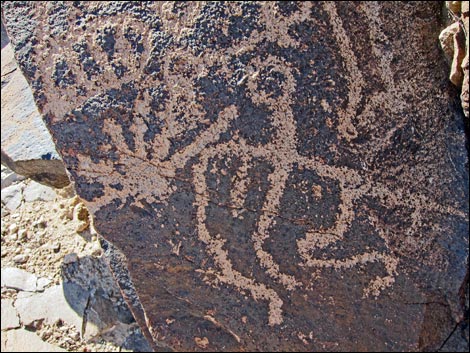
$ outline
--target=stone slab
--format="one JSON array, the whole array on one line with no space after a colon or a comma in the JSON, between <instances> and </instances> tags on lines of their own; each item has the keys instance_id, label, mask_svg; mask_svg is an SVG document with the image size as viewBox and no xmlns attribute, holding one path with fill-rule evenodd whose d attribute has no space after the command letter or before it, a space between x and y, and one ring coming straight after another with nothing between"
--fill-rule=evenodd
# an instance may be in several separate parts
<instances>
[{"instance_id":1,"label":"stone slab","mask_svg":"<svg viewBox=\"0 0 470 353\"><path fill-rule=\"evenodd\" d=\"M439 349L466 314L462 291L468 279L469 179L464 120L456 89L448 82L445 57L438 45L441 3L429 2L206 2L66 2L56 6L7 1L2 9L20 67L33 88L35 99L81 197L92 214L96 231L119 249L130 272L122 280L136 317L155 349L233 351L407 351Z\"/></svg>"},{"instance_id":2,"label":"stone slab","mask_svg":"<svg viewBox=\"0 0 470 353\"><path fill-rule=\"evenodd\" d=\"M56 150L50 134L45 125L36 107L31 90L24 76L16 66L11 44L7 44L2 50L2 74L1 107L2 114L1 125L1 163L7 165L17 173L36 180L42 183L56 187L63 187L69 184L69 180L62 162Z\"/></svg>"},{"instance_id":3,"label":"stone slab","mask_svg":"<svg viewBox=\"0 0 470 353\"><path fill-rule=\"evenodd\" d=\"M16 328L20 327L20 324L18 316L16 310L13 306L13 300L11 299L2 299L1 302L1 330L7 330Z\"/></svg>"},{"instance_id":4,"label":"stone slab","mask_svg":"<svg viewBox=\"0 0 470 353\"><path fill-rule=\"evenodd\" d=\"M25 179L25 177L17 174L12 171L7 167L2 164L1 167L1 188L2 190L7 187L13 184Z\"/></svg>"},{"instance_id":5,"label":"stone slab","mask_svg":"<svg viewBox=\"0 0 470 353\"><path fill-rule=\"evenodd\" d=\"M19 329L17 330L11 330L4 332L2 330L2 352L66 352L66 350L43 341L35 333L28 331L24 329Z\"/></svg>"},{"instance_id":6,"label":"stone slab","mask_svg":"<svg viewBox=\"0 0 470 353\"><path fill-rule=\"evenodd\" d=\"M1 286L4 287L16 289L22 291L34 292L37 288L37 277L33 274L21 269L12 267L1 268Z\"/></svg>"},{"instance_id":7,"label":"stone slab","mask_svg":"<svg viewBox=\"0 0 470 353\"><path fill-rule=\"evenodd\" d=\"M43 185L32 180L23 190L23 195L25 202L44 201L53 201L56 197L56 193L53 188L49 187L50 186Z\"/></svg>"},{"instance_id":8,"label":"stone slab","mask_svg":"<svg viewBox=\"0 0 470 353\"><path fill-rule=\"evenodd\" d=\"M8 210L13 211L17 209L21 204L23 200L23 191L25 184L22 182L15 184L11 185L1 190L1 198L2 206L6 207Z\"/></svg>"},{"instance_id":9,"label":"stone slab","mask_svg":"<svg viewBox=\"0 0 470 353\"><path fill-rule=\"evenodd\" d=\"M31 296L16 299L15 305L21 321L23 325L27 325L37 320L44 319L44 323L53 324L59 319L69 324L74 325L80 331L82 327L83 316L87 302L88 297L88 293L84 293L79 287L72 284L64 286L58 285L48 288L42 293L35 294Z\"/></svg>"}]
</instances>

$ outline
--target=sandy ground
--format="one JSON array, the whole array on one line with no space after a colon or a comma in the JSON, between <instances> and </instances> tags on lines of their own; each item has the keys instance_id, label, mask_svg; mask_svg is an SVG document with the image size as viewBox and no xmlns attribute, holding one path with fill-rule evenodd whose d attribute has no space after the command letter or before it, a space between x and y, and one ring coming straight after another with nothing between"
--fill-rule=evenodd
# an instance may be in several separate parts
<instances>
[{"instance_id":1,"label":"sandy ground","mask_svg":"<svg viewBox=\"0 0 470 353\"><path fill-rule=\"evenodd\" d=\"M53 200L41 200L40 193L28 197L28 185L35 183L27 179L22 181L18 180L7 189L2 187L1 250L1 269L10 267L19 268L44 279L45 289L73 281L84 283L92 280L99 283L101 292L109 291L106 303L112 303L113 307L126 305L108 274L101 279L89 265L87 270L83 270L86 266L81 264L103 264L102 251L97 234L91 229L87 210L70 189L50 189L55 195L51 192L42 198ZM83 329L61 319L51 323L46 319L40 319L29 325L22 321L21 315L19 315L21 328L33 332L45 342L69 351L133 351L120 347L127 336L139 330L135 323L121 324L118 319L115 320L120 332L120 338L116 338L116 332L109 334L116 326L108 323L116 318L107 318L106 325L102 325L84 337ZM10 191L16 187L24 192L19 195L20 203L16 209L10 211L4 204L4 190ZM2 321L4 314L4 299L12 299L14 304L21 291L2 286ZM15 351L14 341L5 342L7 330L2 328L2 351ZM133 345L127 342L128 348ZM75 266L73 272L70 266ZM102 334L104 330L107 334Z\"/></svg>"}]
</instances>

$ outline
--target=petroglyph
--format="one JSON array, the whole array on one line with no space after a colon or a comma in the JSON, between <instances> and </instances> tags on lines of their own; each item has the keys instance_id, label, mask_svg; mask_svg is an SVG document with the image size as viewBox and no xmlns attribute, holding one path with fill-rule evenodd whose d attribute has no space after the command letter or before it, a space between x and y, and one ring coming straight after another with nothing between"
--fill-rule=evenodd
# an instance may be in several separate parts
<instances>
[{"instance_id":1,"label":"petroglyph","mask_svg":"<svg viewBox=\"0 0 470 353\"><path fill-rule=\"evenodd\" d=\"M305 287L295 276L282 273L273 256L263 248L275 215L279 214L279 205L294 163L300 168L314 171L321 177L330 178L339 182L341 201L333 227L322 229L311 228L297 244L301 261L298 266L313 269L313 281L320 269L331 267L337 270L347 270L361 264L383 262L387 275L374 279L364 290L364 295L379 295L380 291L393 285L400 260L390 253L364 252L345 259L318 259L310 254L315 249L324 249L337 242L342 242L355 217L355 204L360 198L371 194L374 184L362 178L352 169L333 167L315 158L302 157L297 151L296 124L291 107L296 90L295 79L289 64L271 54L262 60L257 56L247 63L247 72L237 84L247 86L247 95L255 105L268 105L271 112L269 119L274 130L269 143L253 146L240 136L236 142L219 143L220 135L228 131L230 122L240 117L236 107L230 106L221 111L215 122L208 122L190 144L169 156L168 140L194 128L205 114L199 104L182 105L181 102L195 102L194 80L218 62L211 52L196 56L189 50L182 49L162 60L165 84L171 91L166 117L167 128L146 143L144 136L150 131L142 118L151 111L149 99L133 101L134 120L130 129L135 145L132 151L128 146L120 124L110 119L104 121L102 131L111 138L112 144L100 147L106 152L118 149L120 163L125 165L125 170L140 170L137 175L128 175L124 179L115 169L115 163L105 159L95 164L88 156L78 154L78 170L88 176L96 172L95 181L104 185L103 196L94 198L91 203L93 212L119 198L124 206L127 196L135 196L133 204L142 207L141 199L151 204L156 201L166 201L175 190L170 187L167 179L176 178L177 170L184 168L189 159L197 157L201 162L193 167L193 180L186 180L195 184L196 198L198 239L206 245L208 255L212 257L217 265L217 281L249 291L255 300L264 299L269 303L269 325L282 324L282 301L276 292L254 278L245 277L232 266L229 253L224 248L224 234L210 234L205 225L207 221L205 209L210 201L204 176L211 158L238 158L243 162L243 168L232 188L233 212L243 208L243 201L247 194L246 173L253 158L262 158L273 166L273 171L268 177L270 187L266 195L256 229L250 236L258 261L270 277L290 291ZM328 14L332 29L349 75L348 106L344 111L337 112L340 119L337 132L348 141L358 136L351 120L358 105L364 83L357 61L334 3L326 3L322 6ZM272 92L265 92L259 73L266 67L273 78L277 73L284 79L280 86L281 94L274 97ZM299 47L300 43L291 41L287 31L289 25L302 19L288 18L282 25L271 23L274 27L267 30L280 42ZM394 82L390 80L390 60L373 45L372 49L382 62L383 77L390 92L386 95L396 103ZM144 74L144 65L136 65L142 68L133 75L119 79L107 77L109 70L97 77L97 81L113 80L120 84L131 82L144 84L135 79ZM136 20L131 21L126 17L113 17L113 22L122 20L122 27L143 33L142 42L148 34ZM116 52L124 52L131 49L131 44L116 37ZM81 77L84 83L90 84L79 68L77 56L74 63L70 62L68 67L74 67L74 76ZM410 234L418 231L416 224L423 210L416 206ZM376 9L376 3L364 7L373 25L377 20L377 13L368 14ZM254 35L244 40L243 46L254 48L259 42L259 37ZM146 155L149 150L160 154L156 160L147 160ZM395 194L378 185L385 192L384 198L393 198ZM149 53L146 49L139 60L146 63ZM191 112L182 124L180 114L187 111ZM228 73L229 69L224 62L219 72ZM371 26L373 36L379 35L375 27ZM137 66L128 61L121 63L126 66ZM121 191L111 187L121 183ZM144 87L153 87L150 79ZM104 61L103 55L94 61ZM89 97L97 94L93 88ZM221 51L230 52L233 48ZM132 58L124 55L125 60ZM188 78L184 72L191 74ZM308 286L313 290L314 284Z\"/></svg>"},{"instance_id":2,"label":"petroglyph","mask_svg":"<svg viewBox=\"0 0 470 353\"><path fill-rule=\"evenodd\" d=\"M329 276L343 277L366 273L354 286L360 289L361 300L378 300L384 292L393 293L397 277L409 275L401 263L423 249L434 255L420 257L417 266L438 266L444 272L449 264L434 243L445 227L440 216L465 221L466 213L458 202L443 202L428 193L409 189L409 184L389 181L391 173L381 177L380 168L373 169L371 160L388 148L393 148L398 134L410 123L399 115L409 112L407 96L414 88L410 81L394 79L395 59L390 38L385 31L379 2L358 4L354 14L365 23L363 34L369 50L367 59L358 55L357 44L350 35L344 5L333 3L182 3L151 2L108 6L94 3L65 6L64 18L80 18L81 24L71 26L66 34L57 35L41 18L51 16L46 5L30 5L37 23L33 31L42 55L34 64L41 68L28 78L41 84L37 99L81 195L94 215L123 211L123 216L137 211L146 216L139 239L150 238L152 246L142 248L142 268L166 271L166 258L188 261L168 270L172 277L190 270L203 290L228 290L238 300L235 305L261 305L267 309L262 321L273 330L292 329L302 344L316 341L316 332L291 326L299 302L315 311L323 299L316 286ZM147 319L155 341L164 340L169 326L154 325L157 319ZM204 313L239 343L244 340L243 335ZM374 120L379 114L398 120L386 128ZM175 328L179 321L167 315L166 320ZM381 83L370 90L370 79ZM365 67L370 61L377 64L367 71ZM180 288L165 279L163 285Z\"/></svg>"}]
</instances>

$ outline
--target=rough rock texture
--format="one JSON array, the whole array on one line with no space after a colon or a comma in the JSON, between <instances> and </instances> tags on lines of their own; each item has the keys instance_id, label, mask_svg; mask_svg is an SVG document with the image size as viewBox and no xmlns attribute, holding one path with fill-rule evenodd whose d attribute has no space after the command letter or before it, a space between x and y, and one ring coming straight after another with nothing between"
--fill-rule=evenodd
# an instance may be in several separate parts
<instances>
[{"instance_id":1,"label":"rough rock texture","mask_svg":"<svg viewBox=\"0 0 470 353\"><path fill-rule=\"evenodd\" d=\"M2 190L7 187L17 182L25 179L25 177L17 174L12 171L7 167L3 165L1 165L1 188Z\"/></svg>"},{"instance_id":2,"label":"rough rock texture","mask_svg":"<svg viewBox=\"0 0 470 353\"><path fill-rule=\"evenodd\" d=\"M454 341L468 349L468 317L465 313L465 286L468 281L468 164L462 115L457 91L448 81L445 60L438 45L440 4L421 2L402 3L382 2L352 3L80 2L9 2L2 5L16 57L80 195L93 215L96 229L126 256L130 276L123 275L120 284L133 282L139 304L131 302L134 314L157 350L292 350L296 351L437 350Z\"/></svg>"},{"instance_id":3,"label":"rough rock texture","mask_svg":"<svg viewBox=\"0 0 470 353\"><path fill-rule=\"evenodd\" d=\"M37 278L35 275L21 269L12 267L1 268L1 287L4 287L16 289L23 291L33 292L37 290Z\"/></svg>"},{"instance_id":4,"label":"rough rock texture","mask_svg":"<svg viewBox=\"0 0 470 353\"><path fill-rule=\"evenodd\" d=\"M2 210L6 210L13 211L17 209L20 205L23 199L23 194L24 184L20 183L19 184L11 185L5 188L2 188L1 193L1 202Z\"/></svg>"},{"instance_id":5,"label":"rough rock texture","mask_svg":"<svg viewBox=\"0 0 470 353\"><path fill-rule=\"evenodd\" d=\"M469 35L470 27L469 23L470 19L469 5L469 1L446 1L447 14L453 22L443 30L439 36L440 44L451 67L449 78L452 83L461 89L461 103L465 116L469 117L470 102L469 63Z\"/></svg>"},{"instance_id":6,"label":"rough rock texture","mask_svg":"<svg viewBox=\"0 0 470 353\"><path fill-rule=\"evenodd\" d=\"M79 313L83 313L87 303L87 297L83 291L79 291L71 285L67 290L60 285L56 285L45 290L44 293L23 297L16 300L15 305L22 322L26 325L32 324L36 320L45 318L45 324L52 324L60 319L72 324L81 329L82 319ZM68 295L73 296L73 298L67 298Z\"/></svg>"},{"instance_id":7,"label":"rough rock texture","mask_svg":"<svg viewBox=\"0 0 470 353\"><path fill-rule=\"evenodd\" d=\"M39 200L44 201L50 201L55 199L56 195L55 190L47 186L42 185L33 181L27 185L23 191L25 202L31 202Z\"/></svg>"},{"instance_id":8,"label":"rough rock texture","mask_svg":"<svg viewBox=\"0 0 470 353\"><path fill-rule=\"evenodd\" d=\"M53 141L36 107L31 90L21 71L17 69L10 43L4 46L4 36L8 40L2 28L1 73L2 77L1 82L1 162L17 173L54 187L64 187L70 183L63 163L56 151Z\"/></svg>"},{"instance_id":9,"label":"rough rock texture","mask_svg":"<svg viewBox=\"0 0 470 353\"><path fill-rule=\"evenodd\" d=\"M10 330L2 333L1 342L2 352L67 352L66 350L55 346L43 341L36 335L32 332L28 331L24 329L18 329L16 330ZM15 350L8 349L8 346L12 346L15 347Z\"/></svg>"},{"instance_id":10,"label":"rough rock texture","mask_svg":"<svg viewBox=\"0 0 470 353\"><path fill-rule=\"evenodd\" d=\"M2 299L1 302L1 329L2 331L8 329L16 328L20 327L20 324L19 319L14 307L13 306L13 301L10 299Z\"/></svg>"},{"instance_id":11,"label":"rough rock texture","mask_svg":"<svg viewBox=\"0 0 470 353\"><path fill-rule=\"evenodd\" d=\"M461 94L462 107L467 118L470 118L470 69L469 65L470 59L470 43L469 45L470 37L470 10L469 1L461 1L461 16L459 21L462 25L464 29L465 39L465 56L462 60L461 67L463 71L462 93Z\"/></svg>"}]
</instances>

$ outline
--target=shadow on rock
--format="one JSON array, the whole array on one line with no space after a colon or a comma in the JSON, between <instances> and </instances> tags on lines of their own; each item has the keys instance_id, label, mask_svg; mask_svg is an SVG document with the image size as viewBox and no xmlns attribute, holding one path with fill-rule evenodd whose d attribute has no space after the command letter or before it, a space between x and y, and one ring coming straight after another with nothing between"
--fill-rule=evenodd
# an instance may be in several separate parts
<instances>
[{"instance_id":1,"label":"shadow on rock","mask_svg":"<svg viewBox=\"0 0 470 353\"><path fill-rule=\"evenodd\" d=\"M1 49L3 49L10 41L8 37L8 35L5 28L3 24L3 18L1 21Z\"/></svg>"},{"instance_id":2,"label":"shadow on rock","mask_svg":"<svg viewBox=\"0 0 470 353\"><path fill-rule=\"evenodd\" d=\"M152 351L149 346L126 303L103 257L87 256L80 258L74 254L70 254L65 257L62 265L63 293L68 305L81 317L81 327L78 327L82 338L88 342L97 342L103 340L110 342L122 348L134 351Z\"/></svg>"}]
</instances>

